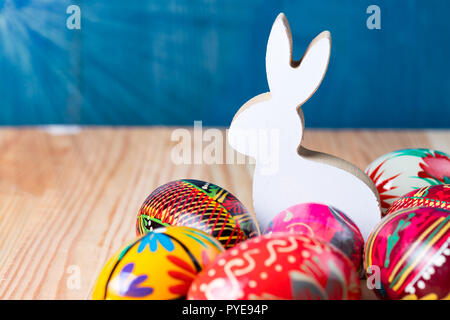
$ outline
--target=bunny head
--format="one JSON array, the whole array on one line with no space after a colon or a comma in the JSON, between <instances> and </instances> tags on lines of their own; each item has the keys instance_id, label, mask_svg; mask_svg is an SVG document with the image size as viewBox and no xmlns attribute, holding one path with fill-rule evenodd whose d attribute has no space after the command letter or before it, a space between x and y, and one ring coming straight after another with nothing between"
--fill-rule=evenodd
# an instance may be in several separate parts
<instances>
[{"instance_id":1,"label":"bunny head","mask_svg":"<svg viewBox=\"0 0 450 320\"><path fill-rule=\"evenodd\" d=\"M327 70L331 48L331 37L329 32L325 31L320 34L311 42L302 58L298 61L292 60L292 37L288 22L285 16L281 12L276 19L271 30L266 51L266 70L268 83L270 91L257 96L245 103L236 114L230 126L228 137L230 145L239 152L257 159L261 156L255 143L251 138L260 135L266 137L277 130L281 140L280 147L289 150L280 150L280 152L286 151L291 154L295 153L301 141L303 129L303 116L300 106L312 96L319 86Z\"/></svg>"}]
</instances>

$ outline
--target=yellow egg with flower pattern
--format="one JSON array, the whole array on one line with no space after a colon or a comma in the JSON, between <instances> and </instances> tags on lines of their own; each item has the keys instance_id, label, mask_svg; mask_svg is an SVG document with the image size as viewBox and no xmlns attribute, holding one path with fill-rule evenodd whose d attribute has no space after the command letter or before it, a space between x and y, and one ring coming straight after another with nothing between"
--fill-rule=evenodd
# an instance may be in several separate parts
<instances>
[{"instance_id":1,"label":"yellow egg with flower pattern","mask_svg":"<svg viewBox=\"0 0 450 320\"><path fill-rule=\"evenodd\" d=\"M176 226L160 228L154 230L136 239L114 254L106 264L97 279L93 293L93 299L99 300L108 299L117 299L121 300L136 299L165 300L185 298L191 283L199 272L213 260L220 253L225 250L218 241L202 231L193 228Z\"/></svg>"}]
</instances>

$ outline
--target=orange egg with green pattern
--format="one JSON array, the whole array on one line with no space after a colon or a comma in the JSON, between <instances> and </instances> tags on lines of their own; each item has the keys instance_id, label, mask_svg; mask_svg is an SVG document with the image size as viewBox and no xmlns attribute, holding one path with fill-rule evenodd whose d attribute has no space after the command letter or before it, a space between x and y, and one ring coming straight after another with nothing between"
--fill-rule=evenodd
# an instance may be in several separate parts
<instances>
[{"instance_id":1,"label":"orange egg with green pattern","mask_svg":"<svg viewBox=\"0 0 450 320\"><path fill-rule=\"evenodd\" d=\"M427 207L414 207L395 212L385 217L375 228L366 243L365 250L364 264L370 283L377 285L376 292L381 298L390 299L450 299L450 211ZM378 277L380 281L376 284Z\"/></svg>"},{"instance_id":2,"label":"orange egg with green pattern","mask_svg":"<svg viewBox=\"0 0 450 320\"><path fill-rule=\"evenodd\" d=\"M133 300L137 299L154 300L161 300L184 299L193 280L202 269L215 259L218 254L225 250L218 241L200 230L186 227L168 227L158 229L136 239L127 245L112 256L103 268L98 277L93 292L93 299L100 300L108 299L117 300Z\"/></svg>"},{"instance_id":3,"label":"orange egg with green pattern","mask_svg":"<svg viewBox=\"0 0 450 320\"><path fill-rule=\"evenodd\" d=\"M136 233L141 235L160 227L169 226L189 226L203 231L214 237L226 248L230 248L241 242L258 235L259 232L256 221L239 200L226 190L214 184L197 180L190 180L184 179L170 182L157 188L147 197L139 211L136 223Z\"/></svg>"}]
</instances>

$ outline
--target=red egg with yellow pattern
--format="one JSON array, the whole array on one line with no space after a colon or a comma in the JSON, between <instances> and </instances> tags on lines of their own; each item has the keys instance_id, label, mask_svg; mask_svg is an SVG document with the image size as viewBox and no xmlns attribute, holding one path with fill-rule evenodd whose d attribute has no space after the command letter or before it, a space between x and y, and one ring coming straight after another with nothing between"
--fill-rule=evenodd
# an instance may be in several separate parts
<instances>
[{"instance_id":1,"label":"red egg with yellow pattern","mask_svg":"<svg viewBox=\"0 0 450 320\"><path fill-rule=\"evenodd\" d=\"M265 235L248 240L221 254L205 269L196 278L189 289L187 298L191 300L259 300L263 299L302 300L323 300L360 299L361 294L358 275L354 266L348 258L339 250L318 239L303 235L284 233L276 233L269 235Z\"/></svg>"},{"instance_id":2,"label":"red egg with yellow pattern","mask_svg":"<svg viewBox=\"0 0 450 320\"><path fill-rule=\"evenodd\" d=\"M394 202L392 206L388 209L387 214L388 215L399 210L414 207L422 207L420 206L450 210L450 184L444 184L438 185L425 187L412 191L403 196L398 200Z\"/></svg>"},{"instance_id":3,"label":"red egg with yellow pattern","mask_svg":"<svg viewBox=\"0 0 450 320\"><path fill-rule=\"evenodd\" d=\"M365 251L364 267L368 275L368 281L375 286L376 292L383 299L450 299L450 211L428 207L414 207L395 212L387 216L377 225L367 241Z\"/></svg>"},{"instance_id":4,"label":"red egg with yellow pattern","mask_svg":"<svg viewBox=\"0 0 450 320\"><path fill-rule=\"evenodd\" d=\"M364 245L364 240L359 229L353 221L342 212L335 208L327 205L315 203L301 203L293 206L279 213L272 219L264 233L269 234L275 232L289 232L299 234L303 234L317 238L333 245L339 249L350 258L358 271L362 270L362 257Z\"/></svg>"}]
</instances>

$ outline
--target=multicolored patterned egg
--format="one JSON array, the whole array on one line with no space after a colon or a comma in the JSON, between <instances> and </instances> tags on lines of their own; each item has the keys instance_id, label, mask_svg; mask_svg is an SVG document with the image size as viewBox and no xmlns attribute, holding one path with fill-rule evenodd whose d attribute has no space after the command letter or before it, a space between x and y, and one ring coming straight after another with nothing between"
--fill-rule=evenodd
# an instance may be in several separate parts
<instances>
[{"instance_id":1,"label":"multicolored patterned egg","mask_svg":"<svg viewBox=\"0 0 450 320\"><path fill-rule=\"evenodd\" d=\"M439 208L443 209L450 210L450 184L444 184L442 185L438 185L426 187L421 188L410 192L394 202L392 206L387 210L387 215L397 211L401 209L424 206L425 207Z\"/></svg>"},{"instance_id":2,"label":"multicolored patterned egg","mask_svg":"<svg viewBox=\"0 0 450 320\"><path fill-rule=\"evenodd\" d=\"M161 186L152 192L144 202L138 214L136 228L137 234L144 234L155 228L171 225L188 226L202 230L219 240L225 248L229 248L249 238L260 235L255 220L236 197L224 189L214 184L201 181L184 179L171 182Z\"/></svg>"},{"instance_id":3,"label":"multicolored patterned egg","mask_svg":"<svg viewBox=\"0 0 450 320\"><path fill-rule=\"evenodd\" d=\"M362 269L362 257L364 245L364 240L358 228L350 218L340 211L335 208L323 204L313 203L305 203L295 205L281 212L272 219L268 227L264 233L269 234L275 232L288 232L306 235L317 238L333 245L339 249L348 256L358 270Z\"/></svg>"},{"instance_id":4,"label":"multicolored patterned egg","mask_svg":"<svg viewBox=\"0 0 450 320\"><path fill-rule=\"evenodd\" d=\"M368 239L365 248L365 268L369 276L377 276L372 272L376 272L379 267L380 286L377 292L381 298L394 299L450 299L450 211L426 207L415 207L392 213L384 218L376 227ZM369 266L374 266L369 270Z\"/></svg>"},{"instance_id":5,"label":"multicolored patterned egg","mask_svg":"<svg viewBox=\"0 0 450 320\"><path fill-rule=\"evenodd\" d=\"M320 240L303 235L284 233L275 233L270 235L265 235L248 240L221 254L206 268L197 277L192 284L187 297L192 300L217 299L232 300L236 299L243 300L275 299L320 300L359 299L361 294L358 275L351 261L339 250Z\"/></svg>"},{"instance_id":6,"label":"multicolored patterned egg","mask_svg":"<svg viewBox=\"0 0 450 320\"><path fill-rule=\"evenodd\" d=\"M154 230L136 239L120 250L107 262L100 274L95 285L93 293L93 299L131 299L164 300L185 298L189 287L198 273L206 266L220 253L225 250L218 241L200 230L186 227L167 227Z\"/></svg>"},{"instance_id":7,"label":"multicolored patterned egg","mask_svg":"<svg viewBox=\"0 0 450 320\"><path fill-rule=\"evenodd\" d=\"M366 168L366 172L374 182L380 195L383 216L393 202L405 194L422 187L441 184L450 184L450 156L444 152L427 149L405 149L386 154L377 159Z\"/></svg>"}]
</instances>

